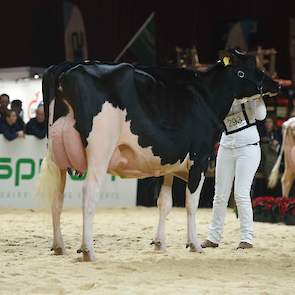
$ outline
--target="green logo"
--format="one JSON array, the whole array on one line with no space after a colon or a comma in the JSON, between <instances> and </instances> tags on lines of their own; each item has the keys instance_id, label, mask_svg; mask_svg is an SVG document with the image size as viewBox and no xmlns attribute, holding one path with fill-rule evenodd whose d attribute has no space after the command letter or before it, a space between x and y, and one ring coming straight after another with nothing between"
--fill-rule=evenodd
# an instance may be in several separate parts
<instances>
[{"instance_id":1,"label":"green logo","mask_svg":"<svg viewBox=\"0 0 295 295\"><path fill-rule=\"evenodd\" d=\"M70 178L74 181L80 181L85 179L87 174L88 173L84 173L80 178L77 174L77 176L73 174L74 175L70 175Z\"/></svg>"},{"instance_id":2,"label":"green logo","mask_svg":"<svg viewBox=\"0 0 295 295\"><path fill-rule=\"evenodd\" d=\"M33 159L24 158L16 161L16 166L15 170L16 172L15 181L15 185L19 187L20 179L25 180L29 180L33 178L35 174L35 163L33 160ZM25 166L29 167L29 172L25 173L22 173L23 169Z\"/></svg>"},{"instance_id":3,"label":"green logo","mask_svg":"<svg viewBox=\"0 0 295 295\"><path fill-rule=\"evenodd\" d=\"M21 158L16 161L15 168L15 185L19 187L20 180L29 180L33 178L35 174L35 163L33 159L27 158ZM0 158L0 179L9 179L13 174L13 170L11 166L11 158ZM25 173L24 168L28 167L26 172Z\"/></svg>"},{"instance_id":4,"label":"green logo","mask_svg":"<svg viewBox=\"0 0 295 295\"><path fill-rule=\"evenodd\" d=\"M0 173L0 180L1 179L7 179L11 177L12 175L12 168L8 165L6 164L11 162L11 159L9 158L0 158L0 172L3 171L5 174ZM2 164L3 163L5 164Z\"/></svg>"}]
</instances>

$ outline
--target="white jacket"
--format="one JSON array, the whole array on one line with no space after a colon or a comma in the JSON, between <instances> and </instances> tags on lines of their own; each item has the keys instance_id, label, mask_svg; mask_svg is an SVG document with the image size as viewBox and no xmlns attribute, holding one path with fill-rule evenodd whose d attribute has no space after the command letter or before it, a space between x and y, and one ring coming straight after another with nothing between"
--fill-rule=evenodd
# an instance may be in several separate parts
<instances>
[{"instance_id":1,"label":"white jacket","mask_svg":"<svg viewBox=\"0 0 295 295\"><path fill-rule=\"evenodd\" d=\"M226 132L223 132L220 143L220 145L230 148L235 148L240 147L251 144L258 143L260 139L257 128L255 124L256 120L264 120L266 116L266 108L263 99L255 99L257 100L246 102L244 104L244 112L247 116L248 122L246 122L246 119L243 113L243 105L239 104L233 104L227 116L224 121L227 131L235 133L226 134ZM241 130L236 132L235 130Z\"/></svg>"}]
</instances>

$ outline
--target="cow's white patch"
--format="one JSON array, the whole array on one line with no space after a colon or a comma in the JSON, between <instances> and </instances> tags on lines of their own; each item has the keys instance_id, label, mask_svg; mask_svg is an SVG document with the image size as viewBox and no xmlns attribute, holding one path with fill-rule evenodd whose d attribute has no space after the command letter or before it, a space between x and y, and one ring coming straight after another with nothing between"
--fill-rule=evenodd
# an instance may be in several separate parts
<instances>
[{"instance_id":1,"label":"cow's white patch","mask_svg":"<svg viewBox=\"0 0 295 295\"><path fill-rule=\"evenodd\" d=\"M55 99L54 99L50 102L49 106L49 110L48 125L48 148L51 152L52 150L52 143L50 135L50 131L51 127L53 124L54 113Z\"/></svg>"},{"instance_id":2,"label":"cow's white patch","mask_svg":"<svg viewBox=\"0 0 295 295\"><path fill-rule=\"evenodd\" d=\"M291 127L295 129L295 117L292 117L290 118L286 121L284 122L282 128L283 126L283 130L284 129L288 127Z\"/></svg>"},{"instance_id":3,"label":"cow's white patch","mask_svg":"<svg viewBox=\"0 0 295 295\"><path fill-rule=\"evenodd\" d=\"M119 176L123 178L142 178L156 176L156 177L167 174L173 174L178 176L187 181L188 170L191 165L188 155L182 163L179 161L173 164L161 165L161 158L153 153L151 146L143 148L139 144L139 137L131 132L131 122L126 120L127 111L116 108L109 102L104 102L101 112L94 117L92 129L87 140L90 145L96 145L96 151L103 147L105 142L111 141L115 138L119 138L115 143L115 149L108 164L108 173ZM91 142L96 142L96 144L91 144Z\"/></svg>"},{"instance_id":4,"label":"cow's white patch","mask_svg":"<svg viewBox=\"0 0 295 295\"><path fill-rule=\"evenodd\" d=\"M48 124L49 124L48 128L53 124L54 110L55 103L55 99L54 99L50 102L49 107L49 115Z\"/></svg>"}]
</instances>

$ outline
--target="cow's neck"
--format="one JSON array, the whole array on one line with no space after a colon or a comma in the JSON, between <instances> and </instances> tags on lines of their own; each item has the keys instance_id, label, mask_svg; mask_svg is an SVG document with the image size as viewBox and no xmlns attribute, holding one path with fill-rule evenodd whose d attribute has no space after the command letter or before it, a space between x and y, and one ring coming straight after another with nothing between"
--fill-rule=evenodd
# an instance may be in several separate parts
<instances>
[{"instance_id":1,"label":"cow's neck","mask_svg":"<svg viewBox=\"0 0 295 295\"><path fill-rule=\"evenodd\" d=\"M202 96L205 98L206 102L218 119L219 121L223 121L223 120L229 111L234 99L234 95L233 86L231 82L231 77L229 72L221 65L217 65L212 69L201 75L202 92Z\"/></svg>"}]
</instances>

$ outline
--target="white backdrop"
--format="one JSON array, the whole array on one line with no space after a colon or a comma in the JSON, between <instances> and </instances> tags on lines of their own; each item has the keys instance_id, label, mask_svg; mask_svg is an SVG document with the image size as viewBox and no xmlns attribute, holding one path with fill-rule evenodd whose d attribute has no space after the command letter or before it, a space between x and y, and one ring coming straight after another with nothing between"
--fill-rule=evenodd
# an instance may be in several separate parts
<instances>
[{"instance_id":1,"label":"white backdrop","mask_svg":"<svg viewBox=\"0 0 295 295\"><path fill-rule=\"evenodd\" d=\"M34 195L34 191L35 185L39 171L41 160L44 156L46 151L46 140L39 140L33 136L27 136L24 139L20 138L10 142L6 140L0 134L0 207L13 208L32 208L43 207L46 203L41 198ZM101 194L97 196L97 207L128 207L136 205L136 201L137 181L132 179L125 180L107 175ZM75 179L68 176L65 194L65 207L70 208L81 207L81 196L83 180Z\"/></svg>"}]
</instances>

